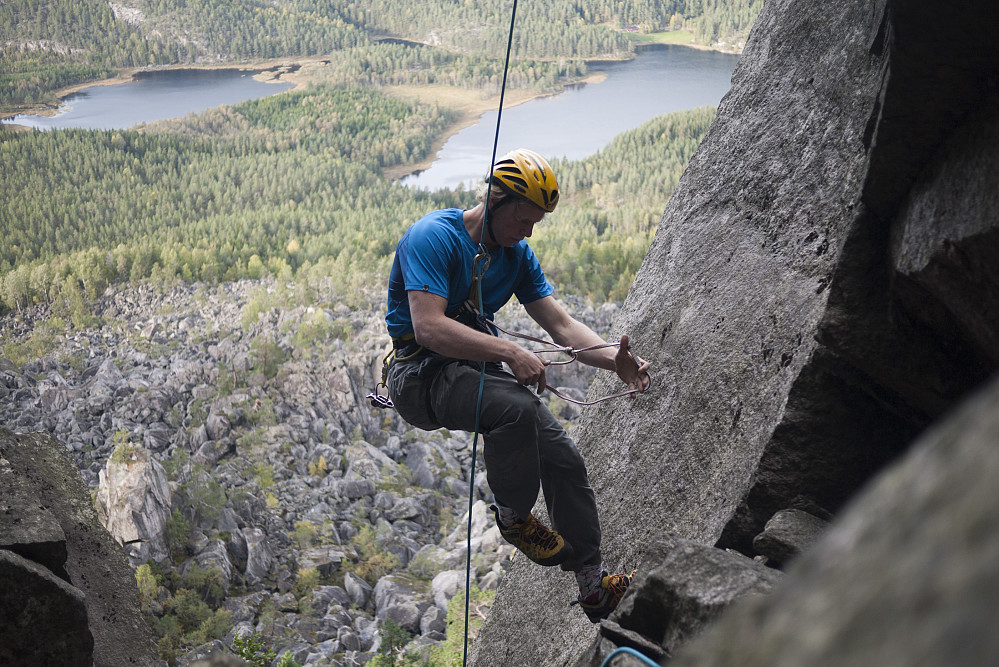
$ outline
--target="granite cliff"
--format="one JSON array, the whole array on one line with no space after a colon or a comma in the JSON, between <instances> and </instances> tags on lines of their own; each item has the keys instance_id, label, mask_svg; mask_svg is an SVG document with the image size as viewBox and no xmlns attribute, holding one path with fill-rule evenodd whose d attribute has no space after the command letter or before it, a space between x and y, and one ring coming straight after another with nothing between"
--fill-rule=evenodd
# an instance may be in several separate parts
<instances>
[{"instance_id":1,"label":"granite cliff","mask_svg":"<svg viewBox=\"0 0 999 667\"><path fill-rule=\"evenodd\" d=\"M997 14L981 4L845 0L834 8L802 0L772 0L760 15L715 122L666 208L653 245L624 307L584 313L600 332L631 333L636 350L654 363L655 388L645 396L576 412L558 404L587 458L602 515L607 566L638 570L634 587L612 618L595 627L567 605L575 596L571 575L530 565L501 544L482 507L489 494L479 474L473 487L474 580L485 589L503 580L487 622L473 645L476 666L599 665L619 647L633 647L663 665L758 664L995 664L999 549L996 368L999 363L999 70ZM0 359L0 421L19 434L0 430L0 490L11 511L0 531L5 647L36 647L40 660L117 665L158 661L139 609L156 622L169 615L193 573L216 573L211 611L230 620L221 636L193 633L159 648L186 665L252 631L303 664L363 664L383 647L387 619L407 631L412 651L442 642L446 603L462 583L470 437L408 430L394 415L369 410L363 397L375 380L384 345L378 315L326 298L323 307L303 306L271 283L112 289L97 304L107 325L63 341L52 354L19 366ZM128 563L160 567L162 581L139 594ZM390 554L388 572L366 581L355 573ZM24 322L0 322L4 336L25 338ZM602 375L590 387L593 397L618 388ZM564 379L568 392L587 386L589 375ZM613 665L640 664L634 655L618 654ZM322 577L309 589L307 572Z\"/></svg>"},{"instance_id":2,"label":"granite cliff","mask_svg":"<svg viewBox=\"0 0 999 667\"><path fill-rule=\"evenodd\" d=\"M755 26L716 119L666 208L657 234L614 328L632 334L635 348L655 366L656 389L646 397L585 410L574 432L588 462L602 515L606 564L615 571L638 569L635 585L617 612L597 629L567 606L573 590L570 576L515 560L475 646L474 665L598 665L616 646L633 646L664 665L739 597L767 601L728 623L677 664L767 664L992 664L999 647L986 628L997 619L985 600L997 590L995 489L976 497L977 514L941 488L989 489L967 460L995 466L994 388L967 408L961 405L994 375L999 357L999 93L999 58L985 46L999 37L996 14L982 3L960 2L941 13L933 3L849 0L834 7L802 0L768 1ZM913 507L923 507L930 529L917 530ZM610 390L610 380L598 376L592 394ZM908 628L935 629L907 642ZM971 658L926 662L925 655ZM634 657L618 656L614 664L639 664ZM907 577L892 577L893 557ZM846 506L866 488L860 508ZM856 553L839 561L847 543ZM918 475L920 465L943 469Z\"/></svg>"}]
</instances>

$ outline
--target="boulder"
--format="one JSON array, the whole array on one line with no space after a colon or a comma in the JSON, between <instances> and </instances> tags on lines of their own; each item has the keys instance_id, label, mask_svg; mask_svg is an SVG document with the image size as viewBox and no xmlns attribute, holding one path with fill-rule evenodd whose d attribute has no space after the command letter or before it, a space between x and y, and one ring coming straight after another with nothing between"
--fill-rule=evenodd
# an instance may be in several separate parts
<instances>
[{"instance_id":1,"label":"boulder","mask_svg":"<svg viewBox=\"0 0 999 667\"><path fill-rule=\"evenodd\" d=\"M42 566L68 582L69 577L66 571L67 548L65 535L56 517L40 501L34 488L16 475L9 461L0 456L0 548L13 552Z\"/></svg>"},{"instance_id":2,"label":"boulder","mask_svg":"<svg viewBox=\"0 0 999 667\"><path fill-rule=\"evenodd\" d=\"M349 571L344 578L344 587L357 607L362 609L367 607L373 591L372 587L363 579Z\"/></svg>"},{"instance_id":3,"label":"boulder","mask_svg":"<svg viewBox=\"0 0 999 667\"><path fill-rule=\"evenodd\" d=\"M39 433L17 435L0 427L0 457L7 461L15 478L32 489L65 535L65 571L69 578L68 584L81 594L93 647L93 651L82 654L96 665L159 664L150 629L141 616L135 576L121 548L102 525L78 470L68 458L66 448L49 435ZM51 626L39 619L25 625L22 637L42 649L51 633L68 632L72 624ZM21 613L28 601L10 602L4 600L3 608ZM45 577L35 579L37 585L50 590L59 583ZM76 605L70 598L81 599L70 590L60 588L68 597L63 597L68 608ZM16 660L0 659L3 664L30 664L21 661L23 654ZM41 661L35 664L76 664L71 661ZM6 575L0 576L0 582L16 583ZM5 621L0 627L14 627Z\"/></svg>"},{"instance_id":4,"label":"boulder","mask_svg":"<svg viewBox=\"0 0 999 667\"><path fill-rule=\"evenodd\" d=\"M994 631L999 619L995 603L999 590L999 451L999 383L997 379L981 394L925 434L903 459L886 471L859 495L812 548L790 565L787 575L770 596L735 606L699 638L677 653L670 667L739 665L777 667L797 665L993 665L999 663L999 636Z\"/></svg>"},{"instance_id":5,"label":"boulder","mask_svg":"<svg viewBox=\"0 0 999 667\"><path fill-rule=\"evenodd\" d=\"M269 575L274 561L274 552L268 541L267 536L264 531L258 528L252 527L244 530L243 534L246 542L247 552L246 568L244 574L247 585L254 585L262 583Z\"/></svg>"},{"instance_id":6,"label":"boulder","mask_svg":"<svg viewBox=\"0 0 999 667\"><path fill-rule=\"evenodd\" d=\"M804 551L815 542L828 525L828 522L801 510L789 509L778 512L767 523L763 532L756 536L753 541L754 549L767 560L768 565L780 566Z\"/></svg>"},{"instance_id":7,"label":"boulder","mask_svg":"<svg viewBox=\"0 0 999 667\"><path fill-rule=\"evenodd\" d=\"M102 523L120 544L127 545L127 552L134 567L150 561L161 562L169 559L169 549L166 543L166 525L171 515L171 495L165 470L159 462L151 456L148 450L141 448L132 448L125 461L112 457L100 474L96 502L98 514Z\"/></svg>"},{"instance_id":8,"label":"boulder","mask_svg":"<svg viewBox=\"0 0 999 667\"><path fill-rule=\"evenodd\" d=\"M93 664L94 639L90 630L84 593L42 566L7 550L0 549L0 665L51 665L89 667Z\"/></svg>"},{"instance_id":9,"label":"boulder","mask_svg":"<svg viewBox=\"0 0 999 667\"><path fill-rule=\"evenodd\" d=\"M682 539L665 537L652 546L649 559L638 569L633 586L607 621L601 625L601 636L610 638L614 644L637 647L657 658L671 655L687 640L697 635L736 601L745 597L766 596L780 580L781 573L744 556ZM593 652L578 666L591 665L598 667L609 657L599 638Z\"/></svg>"}]
</instances>

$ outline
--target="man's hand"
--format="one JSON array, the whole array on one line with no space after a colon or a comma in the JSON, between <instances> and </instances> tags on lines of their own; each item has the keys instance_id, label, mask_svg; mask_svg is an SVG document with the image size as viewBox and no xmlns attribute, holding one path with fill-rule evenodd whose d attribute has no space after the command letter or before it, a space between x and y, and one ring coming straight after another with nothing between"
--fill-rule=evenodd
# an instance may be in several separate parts
<instances>
[{"instance_id":1,"label":"man's hand","mask_svg":"<svg viewBox=\"0 0 999 667\"><path fill-rule=\"evenodd\" d=\"M629 337L622 334L618 351L615 357L615 370L620 378L627 384L630 389L645 392L651 386L651 379L648 373L650 364L629 352ZM636 394L632 394L633 399Z\"/></svg>"},{"instance_id":2,"label":"man's hand","mask_svg":"<svg viewBox=\"0 0 999 667\"><path fill-rule=\"evenodd\" d=\"M546 367L549 363L535 354L515 344L513 354L506 358L507 363L520 384L526 386L536 386L536 393L541 394L546 386Z\"/></svg>"}]
</instances>

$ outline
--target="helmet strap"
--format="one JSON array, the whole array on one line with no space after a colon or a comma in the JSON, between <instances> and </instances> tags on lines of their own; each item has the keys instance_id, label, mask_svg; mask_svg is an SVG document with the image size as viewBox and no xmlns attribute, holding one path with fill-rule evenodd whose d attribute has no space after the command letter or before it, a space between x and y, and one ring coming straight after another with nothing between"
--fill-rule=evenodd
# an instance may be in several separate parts
<instances>
[{"instance_id":1,"label":"helmet strap","mask_svg":"<svg viewBox=\"0 0 999 667\"><path fill-rule=\"evenodd\" d=\"M493 232L491 222L491 216L486 216L483 224L486 226L486 230L492 243L498 246L500 245ZM495 213L498 209L515 200L514 196L507 196L494 205L490 213Z\"/></svg>"}]
</instances>

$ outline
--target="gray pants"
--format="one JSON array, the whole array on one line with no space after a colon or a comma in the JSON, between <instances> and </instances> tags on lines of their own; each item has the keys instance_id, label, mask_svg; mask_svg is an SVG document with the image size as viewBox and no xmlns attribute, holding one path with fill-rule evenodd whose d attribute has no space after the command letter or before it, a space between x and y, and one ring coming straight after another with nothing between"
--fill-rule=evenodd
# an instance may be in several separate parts
<instances>
[{"instance_id":1,"label":"gray pants","mask_svg":"<svg viewBox=\"0 0 999 667\"><path fill-rule=\"evenodd\" d=\"M569 571L600 563L600 531L594 493L589 483L583 459L573 441L531 388L520 385L514 376L499 365L486 364L479 430L483 437L484 458L488 482L497 502L516 511L519 516L526 517L534 507L540 486L554 528L573 547L574 557L560 566ZM472 432L475 428L481 364L445 358L430 352L425 352L411 359L393 362L388 373L388 392L401 416L416 427L430 431L441 427Z\"/></svg>"}]
</instances>

